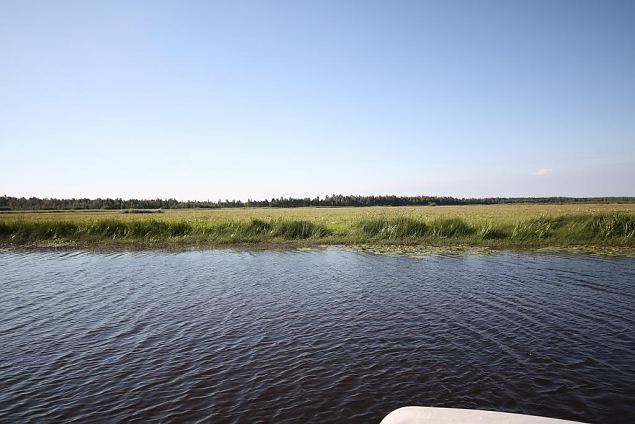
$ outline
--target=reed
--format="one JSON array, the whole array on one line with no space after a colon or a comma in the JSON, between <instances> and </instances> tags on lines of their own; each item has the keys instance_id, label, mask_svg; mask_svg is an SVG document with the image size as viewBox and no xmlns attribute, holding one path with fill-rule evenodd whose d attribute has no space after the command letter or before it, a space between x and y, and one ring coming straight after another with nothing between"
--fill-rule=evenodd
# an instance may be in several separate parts
<instances>
[{"instance_id":1,"label":"reed","mask_svg":"<svg viewBox=\"0 0 635 424\"><path fill-rule=\"evenodd\" d=\"M430 233L434 236L443 238L462 237L470 236L476 232L476 230L473 226L466 223L463 219L457 218L441 218L433 221L430 227Z\"/></svg>"},{"instance_id":2,"label":"reed","mask_svg":"<svg viewBox=\"0 0 635 424\"><path fill-rule=\"evenodd\" d=\"M273 237L280 237L284 239L306 239L311 237L320 238L327 236L331 233L325 226L305 220L280 220L276 221L271 233Z\"/></svg>"},{"instance_id":3,"label":"reed","mask_svg":"<svg viewBox=\"0 0 635 424\"><path fill-rule=\"evenodd\" d=\"M263 242L282 243L350 244L357 243L419 244L509 246L612 245L635 247L635 212L603 212L561 215L549 215L517 219L490 219L434 216L351 216L346 222L331 222L317 215L309 219L254 217L246 219L161 219L152 215L129 219L125 215L111 214L106 218L91 219L84 214L78 214L62 219L38 219L38 214L9 219L0 219L0 245L13 245L44 242L81 242L99 244L115 242L145 243L150 242L183 243L259 243Z\"/></svg>"},{"instance_id":4,"label":"reed","mask_svg":"<svg viewBox=\"0 0 635 424\"><path fill-rule=\"evenodd\" d=\"M427 232L428 228L427 224L423 221L407 217L398 217L396 218L376 218L360 220L356 225L363 236L380 239L400 239L424 236Z\"/></svg>"},{"instance_id":5,"label":"reed","mask_svg":"<svg viewBox=\"0 0 635 424\"><path fill-rule=\"evenodd\" d=\"M494 226L494 223L489 222L482 225L478 231L478 235L484 240L499 240L504 239L509 237L509 233L505 229Z\"/></svg>"}]
</instances>

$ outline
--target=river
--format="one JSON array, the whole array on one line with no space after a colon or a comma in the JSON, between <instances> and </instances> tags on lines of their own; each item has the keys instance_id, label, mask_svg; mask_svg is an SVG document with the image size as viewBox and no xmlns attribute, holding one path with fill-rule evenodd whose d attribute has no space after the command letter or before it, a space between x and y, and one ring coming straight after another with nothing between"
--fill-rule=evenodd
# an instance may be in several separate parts
<instances>
[{"instance_id":1,"label":"river","mask_svg":"<svg viewBox=\"0 0 635 424\"><path fill-rule=\"evenodd\" d=\"M189 250L183 251L33 251L7 250L0 252L0 419L4 422L317 422L378 423L390 410L407 405L473 408L523 413L591 422L635 423L635 259L503 252L491 255L432 256L421 258L373 255L330 248L302 251Z\"/></svg>"}]
</instances>

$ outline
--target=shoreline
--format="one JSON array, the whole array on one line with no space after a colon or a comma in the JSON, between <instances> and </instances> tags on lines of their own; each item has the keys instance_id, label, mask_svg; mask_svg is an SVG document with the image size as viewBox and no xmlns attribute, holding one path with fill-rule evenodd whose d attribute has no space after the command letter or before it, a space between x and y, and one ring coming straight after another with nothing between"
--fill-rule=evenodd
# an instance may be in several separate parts
<instances>
[{"instance_id":1,"label":"shoreline","mask_svg":"<svg viewBox=\"0 0 635 424\"><path fill-rule=\"evenodd\" d=\"M18 215L11 219L0 219L0 248L71 248L88 249L119 248L136 250L202 248L294 249L307 247L336 246L354 247L371 252L424 252L473 250L568 251L630 256L635 249L635 210L621 211L592 210L585 213L571 208L548 213L542 208L528 212L521 207L497 207L486 209L478 207L441 211L425 208L409 209L409 215L402 210L384 209L377 213L377 209L340 210L334 215L316 209L306 210L300 215L265 215L261 212L252 216L238 216L234 214L223 216L188 213L161 216L124 214L115 216L69 214L61 218L29 214Z\"/></svg>"},{"instance_id":2,"label":"shoreline","mask_svg":"<svg viewBox=\"0 0 635 424\"><path fill-rule=\"evenodd\" d=\"M485 255L505 252L543 254L597 255L604 256L635 257L635 244L559 244L480 243L466 242L426 243L414 241L346 242L342 241L327 243L322 240L289 240L254 242L201 241L183 240L122 241L72 241L14 243L0 242L0 251L13 251L17 250L34 251L69 250L83 250L92 252L107 251L143 251L164 250L173 251L206 250L283 251L314 249L335 249L381 255L416 256L457 255Z\"/></svg>"}]
</instances>

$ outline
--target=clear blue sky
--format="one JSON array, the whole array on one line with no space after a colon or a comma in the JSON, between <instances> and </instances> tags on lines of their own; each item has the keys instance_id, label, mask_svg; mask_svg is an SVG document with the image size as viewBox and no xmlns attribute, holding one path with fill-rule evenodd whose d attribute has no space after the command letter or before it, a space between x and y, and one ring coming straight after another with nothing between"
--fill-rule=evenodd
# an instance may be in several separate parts
<instances>
[{"instance_id":1,"label":"clear blue sky","mask_svg":"<svg viewBox=\"0 0 635 424\"><path fill-rule=\"evenodd\" d=\"M635 195L635 1L343 1L5 1L0 2L0 195L51 197L120 197L192 199L298 197L332 194L369 194L481 196L586 196Z\"/></svg>"}]
</instances>

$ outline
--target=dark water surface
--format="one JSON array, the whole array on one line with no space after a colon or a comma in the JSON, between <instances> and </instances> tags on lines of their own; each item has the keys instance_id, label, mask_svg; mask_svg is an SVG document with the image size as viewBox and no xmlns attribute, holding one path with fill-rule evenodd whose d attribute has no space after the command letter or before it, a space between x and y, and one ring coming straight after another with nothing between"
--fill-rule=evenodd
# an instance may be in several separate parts
<instances>
[{"instance_id":1,"label":"dark water surface","mask_svg":"<svg viewBox=\"0 0 635 424\"><path fill-rule=\"evenodd\" d=\"M415 405L475 408L525 413L593 422L635 423L635 259L582 256L557 256L505 253L489 256L428 257L424 259L378 256L329 249L309 252L251 252L224 250L172 252L0 252L0 420L7 422L354 422L378 423L385 414L400 406Z\"/></svg>"}]
</instances>

